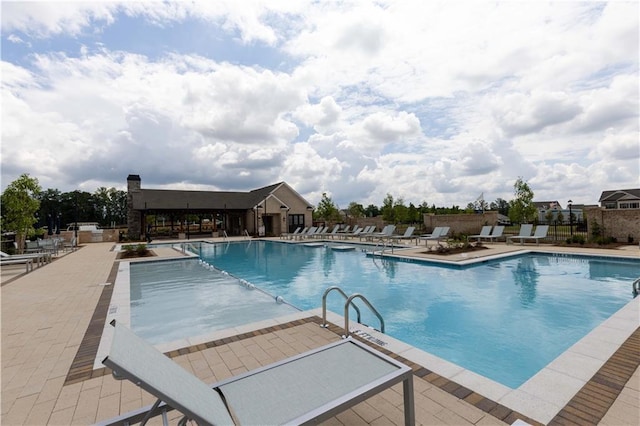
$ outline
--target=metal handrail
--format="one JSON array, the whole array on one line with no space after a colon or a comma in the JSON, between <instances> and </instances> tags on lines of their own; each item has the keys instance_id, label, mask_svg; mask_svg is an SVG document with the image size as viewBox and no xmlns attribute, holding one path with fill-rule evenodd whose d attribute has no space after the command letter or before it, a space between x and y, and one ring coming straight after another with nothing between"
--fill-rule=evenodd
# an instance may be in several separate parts
<instances>
[{"instance_id":1,"label":"metal handrail","mask_svg":"<svg viewBox=\"0 0 640 426\"><path fill-rule=\"evenodd\" d=\"M223 230L223 239L226 240L228 239L228 236L226 230Z\"/></svg>"},{"instance_id":2,"label":"metal handrail","mask_svg":"<svg viewBox=\"0 0 640 426\"><path fill-rule=\"evenodd\" d=\"M347 301L349 298L345 292L340 288L336 286L333 286L326 289L323 295L322 300L322 324L321 326L325 328L329 326L326 320L326 300L329 293L334 290L338 291ZM357 313L357 320L360 324L361 318L361 314L359 308L354 304L352 304Z\"/></svg>"},{"instance_id":3,"label":"metal handrail","mask_svg":"<svg viewBox=\"0 0 640 426\"><path fill-rule=\"evenodd\" d=\"M353 299L358 298L362 299L362 300L373 312L377 316L380 321L381 325L380 331L383 333L385 332L385 328L384 321L381 315L371 304L364 296L358 293L355 293L349 297L345 303L344 313L345 323L345 333L344 338L349 337L350 332L349 331L349 311L348 309L349 305L353 304Z\"/></svg>"},{"instance_id":4,"label":"metal handrail","mask_svg":"<svg viewBox=\"0 0 640 426\"><path fill-rule=\"evenodd\" d=\"M639 293L640 295L640 277L633 282L632 287L632 291L634 299Z\"/></svg>"},{"instance_id":5,"label":"metal handrail","mask_svg":"<svg viewBox=\"0 0 640 426\"><path fill-rule=\"evenodd\" d=\"M249 233L248 232L246 228L244 231L244 233L247 239L250 239L251 238Z\"/></svg>"}]
</instances>

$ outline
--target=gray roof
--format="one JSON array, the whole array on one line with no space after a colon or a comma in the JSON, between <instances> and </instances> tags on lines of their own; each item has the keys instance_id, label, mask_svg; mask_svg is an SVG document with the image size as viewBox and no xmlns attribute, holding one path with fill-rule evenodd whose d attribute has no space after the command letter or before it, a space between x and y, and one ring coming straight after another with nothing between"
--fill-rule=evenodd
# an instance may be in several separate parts
<instances>
[{"instance_id":1,"label":"gray roof","mask_svg":"<svg viewBox=\"0 0 640 426\"><path fill-rule=\"evenodd\" d=\"M133 192L133 199L134 209L140 210L145 209L157 209L178 210L182 209L197 210L225 209L232 210L246 210L251 209L275 191L284 182L281 182L247 192L219 191L164 190L154 189L140 189L139 193Z\"/></svg>"},{"instance_id":2,"label":"gray roof","mask_svg":"<svg viewBox=\"0 0 640 426\"><path fill-rule=\"evenodd\" d=\"M636 189L624 189L603 191L599 200L599 202L615 202L621 200L636 200L640 199L640 188Z\"/></svg>"}]
</instances>

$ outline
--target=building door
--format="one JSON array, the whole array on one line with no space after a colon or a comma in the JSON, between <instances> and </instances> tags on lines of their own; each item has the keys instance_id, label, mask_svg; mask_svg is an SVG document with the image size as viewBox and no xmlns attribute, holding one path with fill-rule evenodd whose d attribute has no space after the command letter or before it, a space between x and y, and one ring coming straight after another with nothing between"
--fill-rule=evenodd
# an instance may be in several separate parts
<instances>
[{"instance_id":1,"label":"building door","mask_svg":"<svg viewBox=\"0 0 640 426\"><path fill-rule=\"evenodd\" d=\"M263 216L263 224L265 228L265 235L268 236L272 236L274 235L273 222L273 216L265 216L267 215Z\"/></svg>"}]
</instances>

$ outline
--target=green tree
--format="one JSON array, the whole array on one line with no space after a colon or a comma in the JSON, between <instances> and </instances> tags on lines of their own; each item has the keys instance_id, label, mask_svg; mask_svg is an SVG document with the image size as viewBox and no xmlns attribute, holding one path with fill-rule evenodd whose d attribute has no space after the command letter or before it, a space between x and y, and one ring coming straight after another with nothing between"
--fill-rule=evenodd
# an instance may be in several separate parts
<instances>
[{"instance_id":1,"label":"green tree","mask_svg":"<svg viewBox=\"0 0 640 426\"><path fill-rule=\"evenodd\" d=\"M37 197L40 202L38 213L39 221L36 226L48 226L53 233L55 226L56 219L61 212L61 192L56 189L47 189L39 193Z\"/></svg>"},{"instance_id":2,"label":"green tree","mask_svg":"<svg viewBox=\"0 0 640 426\"><path fill-rule=\"evenodd\" d=\"M22 174L19 178L9 184L1 196L1 214L2 220L1 227L3 232L12 231L16 232L16 240L19 252L22 253L24 247L27 234L34 231L33 225L37 222L36 215L40 205L40 202L38 198L41 188L36 178L32 178L27 174Z\"/></svg>"},{"instance_id":3,"label":"green tree","mask_svg":"<svg viewBox=\"0 0 640 426\"><path fill-rule=\"evenodd\" d=\"M553 210L547 210L545 214L545 220L547 224L551 224L553 221L554 213L553 215Z\"/></svg>"},{"instance_id":4,"label":"green tree","mask_svg":"<svg viewBox=\"0 0 640 426\"><path fill-rule=\"evenodd\" d=\"M317 207L314 211L314 217L317 219L323 219L326 221L339 221L340 217L339 210L330 197L326 193L322 193L322 198Z\"/></svg>"},{"instance_id":5,"label":"green tree","mask_svg":"<svg viewBox=\"0 0 640 426\"><path fill-rule=\"evenodd\" d=\"M394 206L394 200L392 194L387 194L383 202L383 205L381 209L382 216L384 221L392 223L395 221L395 214L393 206Z\"/></svg>"},{"instance_id":6,"label":"green tree","mask_svg":"<svg viewBox=\"0 0 640 426\"><path fill-rule=\"evenodd\" d=\"M510 201L509 217L512 223L528 223L532 222L536 213L536 208L532 201L534 196L534 194L527 182L526 182L519 176L514 185L514 192L515 198Z\"/></svg>"},{"instance_id":7,"label":"green tree","mask_svg":"<svg viewBox=\"0 0 640 426\"><path fill-rule=\"evenodd\" d=\"M102 225L109 226L113 223L120 224L126 223L126 192L117 190L113 187L108 189L104 187L99 187L93 195L95 205L96 213L99 217L99 221Z\"/></svg>"},{"instance_id":8,"label":"green tree","mask_svg":"<svg viewBox=\"0 0 640 426\"><path fill-rule=\"evenodd\" d=\"M394 215L394 219L395 223L405 223L409 222L409 211L402 198L398 198L394 203L393 207Z\"/></svg>"},{"instance_id":9,"label":"green tree","mask_svg":"<svg viewBox=\"0 0 640 426\"><path fill-rule=\"evenodd\" d=\"M417 207L412 203L410 203L408 209L407 213L408 217L408 221L411 223L420 222L422 221L422 215Z\"/></svg>"},{"instance_id":10,"label":"green tree","mask_svg":"<svg viewBox=\"0 0 640 426\"><path fill-rule=\"evenodd\" d=\"M366 217L375 217L379 215L380 213L380 209L376 206L372 204L369 204L365 209L365 213Z\"/></svg>"},{"instance_id":11,"label":"green tree","mask_svg":"<svg viewBox=\"0 0 640 426\"><path fill-rule=\"evenodd\" d=\"M364 217L366 213L364 208L363 205L355 202L351 202L348 207L347 211L350 217L357 218Z\"/></svg>"},{"instance_id":12,"label":"green tree","mask_svg":"<svg viewBox=\"0 0 640 426\"><path fill-rule=\"evenodd\" d=\"M499 213L503 215L508 216L509 212L509 202L503 199L499 198L498 197L495 201L490 204L490 209L493 210L497 210L498 212Z\"/></svg>"}]
</instances>

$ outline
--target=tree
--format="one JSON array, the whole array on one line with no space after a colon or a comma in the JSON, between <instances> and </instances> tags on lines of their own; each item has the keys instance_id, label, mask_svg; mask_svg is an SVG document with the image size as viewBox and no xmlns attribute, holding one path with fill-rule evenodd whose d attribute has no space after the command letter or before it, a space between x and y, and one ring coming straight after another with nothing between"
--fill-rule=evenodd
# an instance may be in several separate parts
<instances>
[{"instance_id":1,"label":"tree","mask_svg":"<svg viewBox=\"0 0 640 426\"><path fill-rule=\"evenodd\" d=\"M532 222L536 213L536 208L532 201L534 196L534 194L527 182L526 182L519 176L514 185L514 192L515 198L510 201L509 217L512 223L527 223Z\"/></svg>"},{"instance_id":2,"label":"tree","mask_svg":"<svg viewBox=\"0 0 640 426\"><path fill-rule=\"evenodd\" d=\"M495 201L490 204L490 209L493 210L497 210L498 212L499 213L503 215L508 216L509 212L509 202L503 199L499 198L498 197Z\"/></svg>"},{"instance_id":3,"label":"tree","mask_svg":"<svg viewBox=\"0 0 640 426\"><path fill-rule=\"evenodd\" d=\"M369 204L365 209L365 215L368 217L375 217L379 215L380 213L380 211L378 207L372 204Z\"/></svg>"},{"instance_id":4,"label":"tree","mask_svg":"<svg viewBox=\"0 0 640 426\"><path fill-rule=\"evenodd\" d=\"M363 205L355 202L351 202L348 207L347 211L350 217L357 218L364 217L366 213L364 208Z\"/></svg>"},{"instance_id":5,"label":"tree","mask_svg":"<svg viewBox=\"0 0 640 426\"><path fill-rule=\"evenodd\" d=\"M412 203L409 204L407 215L408 213L408 219L409 223L422 222L422 215L416 206Z\"/></svg>"},{"instance_id":6,"label":"tree","mask_svg":"<svg viewBox=\"0 0 640 426\"><path fill-rule=\"evenodd\" d=\"M61 213L61 192L56 189L49 189L40 192L37 197L40 202L38 213L39 220L36 226L47 226L50 232L54 232L56 224L57 226L56 220Z\"/></svg>"},{"instance_id":7,"label":"tree","mask_svg":"<svg viewBox=\"0 0 640 426\"><path fill-rule=\"evenodd\" d=\"M404 201L401 197L394 202L393 208L394 216L395 223L405 223L409 222L409 212L408 207L404 205Z\"/></svg>"},{"instance_id":8,"label":"tree","mask_svg":"<svg viewBox=\"0 0 640 426\"><path fill-rule=\"evenodd\" d=\"M545 214L545 219L547 224L551 224L553 221L554 213L553 215L553 210L547 210Z\"/></svg>"},{"instance_id":9,"label":"tree","mask_svg":"<svg viewBox=\"0 0 640 426\"><path fill-rule=\"evenodd\" d=\"M393 196L391 194L387 194L383 202L383 205L381 209L382 216L384 221L389 222L394 222L395 218L395 213L393 208L394 202Z\"/></svg>"},{"instance_id":10,"label":"tree","mask_svg":"<svg viewBox=\"0 0 640 426\"><path fill-rule=\"evenodd\" d=\"M39 210L40 202L37 197L41 190L37 178L30 178L28 174L22 174L19 178L14 181L6 188L1 197L1 214L2 218L1 227L3 232L10 231L16 232L16 241L18 245L18 251L22 254L27 234L34 231L33 225L37 222L36 213Z\"/></svg>"},{"instance_id":11,"label":"tree","mask_svg":"<svg viewBox=\"0 0 640 426\"><path fill-rule=\"evenodd\" d=\"M325 193L323 193L322 198L314 212L315 218L319 219L323 219L326 221L340 221L339 208L334 204L331 198Z\"/></svg>"}]
</instances>

